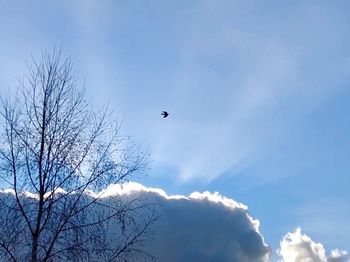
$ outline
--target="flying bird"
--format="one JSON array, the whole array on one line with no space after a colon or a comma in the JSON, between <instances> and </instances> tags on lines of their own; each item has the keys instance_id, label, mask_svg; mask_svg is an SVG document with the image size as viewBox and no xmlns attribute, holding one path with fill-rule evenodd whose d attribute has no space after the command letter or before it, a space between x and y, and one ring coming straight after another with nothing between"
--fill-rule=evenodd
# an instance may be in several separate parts
<instances>
[{"instance_id":1,"label":"flying bird","mask_svg":"<svg viewBox=\"0 0 350 262\"><path fill-rule=\"evenodd\" d=\"M165 118L169 116L169 113L165 111L163 111L161 115L164 117L162 118Z\"/></svg>"}]
</instances>

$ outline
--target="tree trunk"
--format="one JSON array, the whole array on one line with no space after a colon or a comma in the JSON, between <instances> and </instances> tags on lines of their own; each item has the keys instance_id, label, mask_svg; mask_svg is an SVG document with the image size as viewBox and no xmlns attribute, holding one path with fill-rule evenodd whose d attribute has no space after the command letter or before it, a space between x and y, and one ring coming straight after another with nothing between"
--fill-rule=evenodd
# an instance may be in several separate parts
<instances>
[{"instance_id":1,"label":"tree trunk","mask_svg":"<svg viewBox=\"0 0 350 262\"><path fill-rule=\"evenodd\" d=\"M38 238L39 238L37 234L33 234L32 241L32 249L31 258L31 262L36 262L38 261L37 256L38 242Z\"/></svg>"}]
</instances>

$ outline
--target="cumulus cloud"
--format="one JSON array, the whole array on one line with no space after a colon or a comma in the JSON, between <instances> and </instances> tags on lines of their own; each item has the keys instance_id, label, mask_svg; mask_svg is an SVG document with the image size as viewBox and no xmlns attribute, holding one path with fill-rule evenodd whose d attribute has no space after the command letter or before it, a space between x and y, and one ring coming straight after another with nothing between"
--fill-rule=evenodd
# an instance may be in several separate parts
<instances>
[{"instance_id":1,"label":"cumulus cloud","mask_svg":"<svg viewBox=\"0 0 350 262\"><path fill-rule=\"evenodd\" d=\"M222 196L218 193L202 192L194 192L188 196L178 195L167 195L165 191L157 188L149 188L137 183L130 183L112 185L102 192L93 192L89 191L84 196L88 198L100 196L107 206L117 199L123 203L127 203L134 199L138 199L143 203L156 203L156 210L160 217L153 225L152 245L148 244L142 247L144 251L155 256L158 261L214 261L261 262L268 261L270 250L259 230L259 221L250 216L247 206L234 200ZM9 201L13 195L12 190L2 190L0 196L5 200ZM106 232L114 236L120 233L117 226L112 223ZM35 195L26 193L22 196L31 199L36 199ZM134 261L143 261L145 260L133 257ZM131 261L129 257L127 261Z\"/></svg>"},{"instance_id":2,"label":"cumulus cloud","mask_svg":"<svg viewBox=\"0 0 350 262\"><path fill-rule=\"evenodd\" d=\"M346 251L341 251L337 249L336 250L332 250L330 256L326 257L325 250L322 244L314 242L310 237L302 233L300 228L297 228L294 232L290 232L285 235L282 240L280 244L280 249L278 252L282 258L281 262L350 262L350 257Z\"/></svg>"},{"instance_id":3,"label":"cumulus cloud","mask_svg":"<svg viewBox=\"0 0 350 262\"><path fill-rule=\"evenodd\" d=\"M330 262L349 262L350 260L350 256L347 251L343 251L336 249L331 251L331 254L327 261Z\"/></svg>"},{"instance_id":4,"label":"cumulus cloud","mask_svg":"<svg viewBox=\"0 0 350 262\"><path fill-rule=\"evenodd\" d=\"M143 203L151 203L156 205L156 210L160 216L159 220L153 225L154 236L150 239L153 244L148 244L142 247L145 252L153 255L160 261L206 261L269 262L271 251L259 230L259 221L250 216L247 206L232 199L223 196L218 193L202 192L194 192L188 196L180 195L168 195L163 189L146 187L138 183L128 182L129 183L111 185L101 192L86 191L85 197L95 197L99 196L106 205L113 203L117 198L121 204L131 202L130 200L138 199ZM327 256L323 245L314 241L308 236L302 233L301 228L297 228L294 232L287 233L280 242L280 249L276 251L281 258L280 262L350 262L350 255L345 251L335 249ZM8 202L10 197L14 195L13 190L0 190L0 197ZM112 223L106 232L114 236L119 235L117 225ZM25 191L23 197L30 199L36 199L35 195ZM133 257L135 261L145 261L140 257Z\"/></svg>"},{"instance_id":5,"label":"cumulus cloud","mask_svg":"<svg viewBox=\"0 0 350 262\"><path fill-rule=\"evenodd\" d=\"M116 185L112 186L107 189L106 195L137 196L141 197L158 204L159 210L162 216L155 226L155 236L153 250L154 255L161 261L230 261L249 262L268 261L269 249L259 231L259 221L254 219L249 215L247 206L228 198L222 196L218 193L203 192L205 193L194 192L188 196L169 196L163 190L154 188L148 188L136 183L129 183L122 185Z\"/></svg>"}]
</instances>

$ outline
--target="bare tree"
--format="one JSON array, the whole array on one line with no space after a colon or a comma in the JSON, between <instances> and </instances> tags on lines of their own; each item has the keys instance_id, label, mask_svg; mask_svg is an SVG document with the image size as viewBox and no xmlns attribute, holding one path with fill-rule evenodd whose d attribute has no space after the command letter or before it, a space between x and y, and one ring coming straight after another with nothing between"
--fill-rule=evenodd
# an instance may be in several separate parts
<instances>
[{"instance_id":1,"label":"bare tree","mask_svg":"<svg viewBox=\"0 0 350 262\"><path fill-rule=\"evenodd\" d=\"M61 60L61 51L55 51L51 54L43 52L40 62L33 61L28 67L29 74L20 83L20 87L16 95L3 100L0 142L0 179L12 189L0 193L1 226L0 235L0 258L15 261L111 261L130 259L130 256L143 253L142 247L146 242L151 225L156 218L152 205L133 199L121 199L117 196L105 197L103 188L113 183L121 183L137 172L143 170L147 164L147 153L143 152L126 138L120 135L118 123L111 120L111 115L106 108L95 113L84 99L84 89L78 89L76 79L70 59Z\"/></svg>"}]
</instances>

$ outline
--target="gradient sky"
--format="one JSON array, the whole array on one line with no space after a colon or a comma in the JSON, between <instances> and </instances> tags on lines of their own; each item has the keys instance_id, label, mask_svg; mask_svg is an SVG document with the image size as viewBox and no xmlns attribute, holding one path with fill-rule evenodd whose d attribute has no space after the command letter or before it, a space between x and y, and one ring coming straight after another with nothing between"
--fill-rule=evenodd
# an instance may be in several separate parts
<instances>
[{"instance_id":1,"label":"gradient sky","mask_svg":"<svg viewBox=\"0 0 350 262\"><path fill-rule=\"evenodd\" d=\"M16 87L18 78L26 73L25 61L40 56L40 50L62 45L63 54L71 57L81 80L86 82L87 96L96 105L109 104L123 124L123 133L129 135L138 143L149 146L153 161L147 177L139 177L138 181L148 186L160 187L170 194L188 194L193 191L216 191L249 206L249 212L260 221L262 233L270 246L275 250L284 234L298 227L329 249L349 249L350 245L350 177L350 2L318 0L300 1L239 1L199 1L194 0L172 1L0 1L0 90L2 94ZM169 111L170 117L162 120L160 113L163 109Z\"/></svg>"}]
</instances>

